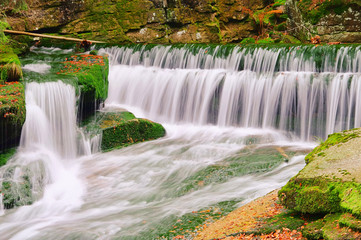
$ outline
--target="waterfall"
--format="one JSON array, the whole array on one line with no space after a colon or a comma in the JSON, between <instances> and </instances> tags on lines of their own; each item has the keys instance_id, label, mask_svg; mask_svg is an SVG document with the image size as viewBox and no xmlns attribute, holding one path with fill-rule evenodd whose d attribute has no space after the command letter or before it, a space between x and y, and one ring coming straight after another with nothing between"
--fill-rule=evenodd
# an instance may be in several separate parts
<instances>
[{"instance_id":1,"label":"waterfall","mask_svg":"<svg viewBox=\"0 0 361 240\"><path fill-rule=\"evenodd\" d=\"M26 83L27 116L17 154L4 166L0 168L1 187L4 194L0 198L6 209L0 208L0 236L5 239L19 240L28 239L153 239L162 238L158 229L173 230L173 224L184 215L225 202L243 204L282 186L304 167L304 154L316 146L310 141L314 136L323 137L332 132L361 125L360 91L361 57L360 47L346 46L319 47L309 46L283 46L279 47L190 45L163 46L157 45L137 45L100 49L110 55L109 94L104 107L130 109L138 118L143 116L162 123L168 134L163 138L104 153L89 154L99 147L99 135L90 140L76 127L76 92L73 87L62 82ZM36 70L39 78L52 72L46 65L48 56L38 61L30 59L28 69ZM38 54L52 54L50 49L39 49ZM18 194L16 199L9 198L9 192Z\"/></svg>"},{"instance_id":2,"label":"waterfall","mask_svg":"<svg viewBox=\"0 0 361 240\"><path fill-rule=\"evenodd\" d=\"M66 159L71 159L75 158L77 152L76 125L76 112L75 114L76 98L74 87L65 84L59 81L60 82L32 83L28 83L26 86L26 104L27 114L22 133L20 146L28 151L41 147L43 147L53 152Z\"/></svg>"},{"instance_id":3,"label":"waterfall","mask_svg":"<svg viewBox=\"0 0 361 240\"><path fill-rule=\"evenodd\" d=\"M145 46L112 48L103 50L109 53L114 64L109 79L110 84L107 105L130 105L140 108L145 114L153 119L169 123L190 123L200 125L214 124L220 126L253 127L272 128L294 133L304 140L312 140L315 136L324 138L330 133L361 126L360 82L361 78L361 47L311 47L307 46L275 48L247 48L219 46L213 48L194 45L181 48L169 46Z\"/></svg>"},{"instance_id":4,"label":"waterfall","mask_svg":"<svg viewBox=\"0 0 361 240\"><path fill-rule=\"evenodd\" d=\"M76 176L76 162L74 162L78 156L91 153L91 144L97 145L96 141L88 140L79 132L76 123L76 102L77 100L74 87L59 81L53 82L38 83L34 82L26 84L26 120L23 127L20 144L18 152L0 171L1 188L4 194L0 200L0 204L6 208L11 208L15 206L27 205L41 198L45 207L39 207L39 212L48 213L46 209L51 204L59 207L52 211L63 211L81 204L82 186Z\"/></svg>"}]
</instances>

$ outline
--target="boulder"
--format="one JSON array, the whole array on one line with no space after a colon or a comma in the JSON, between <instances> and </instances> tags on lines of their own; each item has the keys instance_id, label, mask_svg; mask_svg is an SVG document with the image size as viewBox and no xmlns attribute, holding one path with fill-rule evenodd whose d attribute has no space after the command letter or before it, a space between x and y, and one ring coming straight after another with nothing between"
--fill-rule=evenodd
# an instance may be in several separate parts
<instances>
[{"instance_id":1,"label":"boulder","mask_svg":"<svg viewBox=\"0 0 361 240\"><path fill-rule=\"evenodd\" d=\"M317 147L310 153L305 158L307 165L279 191L279 197L283 205L290 209L307 214L324 214L342 212L348 212L357 217L361 217L361 177L359 173L361 170L361 150L359 147L361 143L361 129L355 129L329 135L328 139Z\"/></svg>"},{"instance_id":2,"label":"boulder","mask_svg":"<svg viewBox=\"0 0 361 240\"><path fill-rule=\"evenodd\" d=\"M164 128L161 124L153 122L147 119L137 118L131 113L126 111L122 111L118 112L100 112L96 115L96 119L88 124L85 128L88 132L95 134L102 134L101 149L104 151L108 151L119 148L127 146L135 143L142 142L159 138L164 136L166 132Z\"/></svg>"}]
</instances>

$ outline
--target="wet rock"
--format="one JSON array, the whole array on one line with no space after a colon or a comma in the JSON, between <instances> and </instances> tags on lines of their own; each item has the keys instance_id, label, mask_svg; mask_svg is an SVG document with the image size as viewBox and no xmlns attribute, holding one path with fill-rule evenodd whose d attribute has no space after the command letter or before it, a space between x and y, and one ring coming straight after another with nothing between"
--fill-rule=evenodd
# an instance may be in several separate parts
<instances>
[{"instance_id":1,"label":"wet rock","mask_svg":"<svg viewBox=\"0 0 361 240\"><path fill-rule=\"evenodd\" d=\"M293 178L280 190L279 195L282 204L288 208L302 213L313 214L323 214L339 212L349 212L358 217L361 217L361 178L359 174L361 170L361 163L359 160L361 156L361 151L359 147L361 143L361 129L355 129L330 135L326 141L314 149L305 159L307 164L305 168L302 170Z\"/></svg>"},{"instance_id":2,"label":"wet rock","mask_svg":"<svg viewBox=\"0 0 361 240\"><path fill-rule=\"evenodd\" d=\"M85 127L88 132L98 133L102 133L101 149L104 151L108 151L119 148L127 146L135 143L142 142L159 138L164 136L166 132L163 126L158 123L153 122L147 119L140 119L135 117L132 113L124 111L118 112L101 112L97 115L95 120Z\"/></svg>"},{"instance_id":3,"label":"wet rock","mask_svg":"<svg viewBox=\"0 0 361 240\"><path fill-rule=\"evenodd\" d=\"M321 42L332 42L339 41L345 43L353 43L360 42L361 20L361 5L356 1L327 1L316 3L309 1L288 0L286 4L286 11L289 17L288 22L288 31L293 35L302 40L310 40L311 36L318 35L321 37Z\"/></svg>"}]
</instances>

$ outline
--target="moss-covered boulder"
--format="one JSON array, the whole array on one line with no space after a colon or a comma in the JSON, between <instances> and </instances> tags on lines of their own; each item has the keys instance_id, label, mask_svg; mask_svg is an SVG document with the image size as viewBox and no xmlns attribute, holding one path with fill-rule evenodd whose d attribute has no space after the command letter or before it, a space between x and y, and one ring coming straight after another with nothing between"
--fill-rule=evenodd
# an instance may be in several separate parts
<instances>
[{"instance_id":1,"label":"moss-covered boulder","mask_svg":"<svg viewBox=\"0 0 361 240\"><path fill-rule=\"evenodd\" d=\"M361 150L359 147L361 143L361 129L355 129L333 134L332 133L326 141L317 147L305 157L307 165L303 169L283 187L279 193L280 200L286 207L303 213L316 214L323 214L337 212L350 212L361 217L361 177L359 173L361 170Z\"/></svg>"},{"instance_id":2,"label":"moss-covered boulder","mask_svg":"<svg viewBox=\"0 0 361 240\"><path fill-rule=\"evenodd\" d=\"M26 115L25 104L25 100L24 87L22 83L18 82L7 82L3 85L0 85L0 151L18 144L20 138L22 126L25 120Z\"/></svg>"},{"instance_id":3,"label":"moss-covered boulder","mask_svg":"<svg viewBox=\"0 0 361 240\"><path fill-rule=\"evenodd\" d=\"M159 138L164 136L166 132L164 128L161 124L153 122L147 119L136 118L132 113L128 112L101 112L96 116L96 120L87 125L86 129L90 132L101 132L102 136L101 148L103 151L107 151L118 148L124 147L135 143L142 142Z\"/></svg>"},{"instance_id":4,"label":"moss-covered boulder","mask_svg":"<svg viewBox=\"0 0 361 240\"><path fill-rule=\"evenodd\" d=\"M78 55L73 55L65 59L65 61L61 63L57 73L59 75L66 76L74 79L73 84L79 87L80 91L80 99L78 109L78 115L81 121L82 120L95 113L95 110L98 109L100 103L106 99L108 91L108 79L109 67L108 60L107 56L102 56L87 54L82 54Z\"/></svg>"},{"instance_id":5,"label":"moss-covered boulder","mask_svg":"<svg viewBox=\"0 0 361 240\"><path fill-rule=\"evenodd\" d=\"M353 217L361 220L361 175L359 174L361 170L361 151L360 147L361 143L361 129L354 129L339 133L331 134L328 139L317 147L305 157L307 165L279 191L279 196L281 203L289 209L293 210L300 213L316 215L335 214L338 216L343 213L349 213ZM340 233L331 231L333 227L323 228L321 233L316 229L309 228L310 232L307 234L321 235L329 239L336 239L325 236ZM330 224L334 226L337 224L326 220ZM315 222L315 226L319 224Z\"/></svg>"}]
</instances>

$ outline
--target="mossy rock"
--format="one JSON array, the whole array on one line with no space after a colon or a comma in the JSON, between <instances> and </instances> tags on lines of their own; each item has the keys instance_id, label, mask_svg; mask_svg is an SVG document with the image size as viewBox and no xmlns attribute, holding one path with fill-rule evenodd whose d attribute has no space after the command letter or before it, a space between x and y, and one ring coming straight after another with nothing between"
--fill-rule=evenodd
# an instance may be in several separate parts
<instances>
[{"instance_id":1,"label":"mossy rock","mask_svg":"<svg viewBox=\"0 0 361 240\"><path fill-rule=\"evenodd\" d=\"M106 151L117 148L127 146L134 143L147 141L159 138L165 136L165 130L163 126L159 124L146 119L133 119L121 123L112 127L107 128L103 130L102 137L101 150Z\"/></svg>"},{"instance_id":2,"label":"mossy rock","mask_svg":"<svg viewBox=\"0 0 361 240\"><path fill-rule=\"evenodd\" d=\"M313 240L322 239L323 237L323 231L322 229L325 224L325 223L324 219L319 219L315 221L308 224L307 225L306 227L302 229L302 235L308 239Z\"/></svg>"},{"instance_id":3,"label":"mossy rock","mask_svg":"<svg viewBox=\"0 0 361 240\"><path fill-rule=\"evenodd\" d=\"M15 152L16 152L16 148L9 148L11 149L6 149L1 152L0 153L0 167L6 164L9 159L13 156L14 156Z\"/></svg>"},{"instance_id":4,"label":"mossy rock","mask_svg":"<svg viewBox=\"0 0 361 240\"><path fill-rule=\"evenodd\" d=\"M16 82L10 82L0 86L0 144L0 151L18 145L20 138L23 123L24 123L26 115L25 102L25 98L24 87L22 83Z\"/></svg>"},{"instance_id":5,"label":"mossy rock","mask_svg":"<svg viewBox=\"0 0 361 240\"><path fill-rule=\"evenodd\" d=\"M356 231L361 232L361 220L353 216L352 214L348 213L343 213L339 219L339 225L342 227L348 227L354 231Z\"/></svg>"},{"instance_id":6,"label":"mossy rock","mask_svg":"<svg viewBox=\"0 0 361 240\"><path fill-rule=\"evenodd\" d=\"M302 226L305 222L304 220L296 216L295 217L293 213L280 213L275 216L268 219L266 219L264 224L262 224L262 227L256 231L255 230L255 234L259 235L264 234L269 234L283 228L286 228L292 230L296 230Z\"/></svg>"},{"instance_id":7,"label":"mossy rock","mask_svg":"<svg viewBox=\"0 0 361 240\"><path fill-rule=\"evenodd\" d=\"M354 229L350 227L356 220L349 214L344 214L338 213L336 214L329 214L314 221L308 224L301 230L304 237L311 240L316 239L333 239L331 240L337 239L341 240L352 239L360 239L361 235L358 229ZM351 220L353 223L350 223Z\"/></svg>"},{"instance_id":8,"label":"mossy rock","mask_svg":"<svg viewBox=\"0 0 361 240\"><path fill-rule=\"evenodd\" d=\"M306 158L307 165L279 191L279 197L282 204L288 208L302 213L311 214L323 214L332 213L349 212L357 217L361 217L361 177L359 173L361 170L361 164L359 160L361 157L361 150L359 147L361 143L360 133L361 129L355 129L330 135L328 139L313 150Z\"/></svg>"},{"instance_id":9,"label":"mossy rock","mask_svg":"<svg viewBox=\"0 0 361 240\"><path fill-rule=\"evenodd\" d=\"M142 142L159 138L164 136L166 132L164 128L161 124L153 122L147 119L140 119L135 117L132 113L125 111L119 112L101 112L97 113L95 119L90 119L89 122L85 126L86 131L92 133L98 134L101 133L102 135L101 149L104 151L110 151L110 150L128 146L135 143Z\"/></svg>"},{"instance_id":10,"label":"mossy rock","mask_svg":"<svg viewBox=\"0 0 361 240\"><path fill-rule=\"evenodd\" d=\"M72 78L75 82L72 84L80 88L80 101L78 111L78 115L81 121L90 115L94 114L100 103L106 99L108 91L108 81L109 65L107 56L102 56L87 54L81 54L79 55L74 55L68 58L63 62L58 70L57 74L65 76Z\"/></svg>"}]
</instances>

